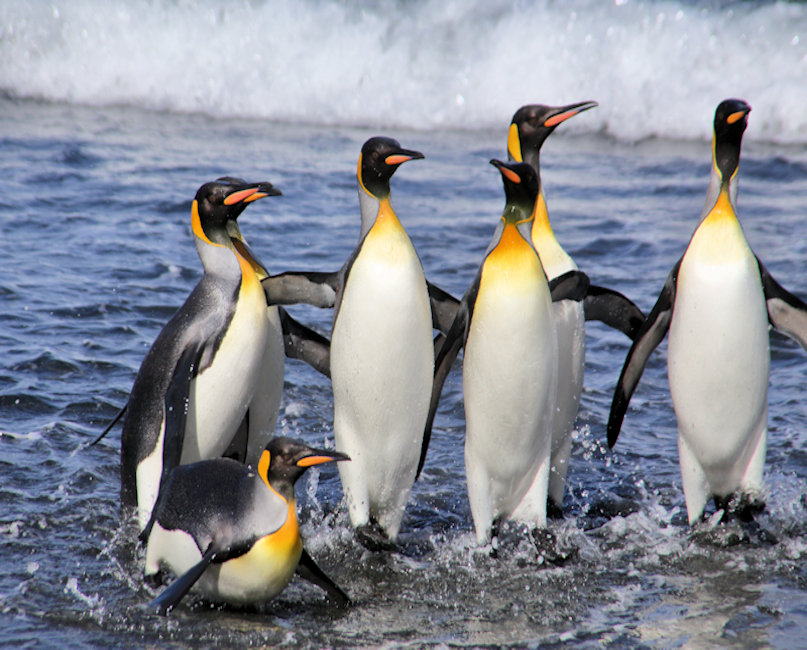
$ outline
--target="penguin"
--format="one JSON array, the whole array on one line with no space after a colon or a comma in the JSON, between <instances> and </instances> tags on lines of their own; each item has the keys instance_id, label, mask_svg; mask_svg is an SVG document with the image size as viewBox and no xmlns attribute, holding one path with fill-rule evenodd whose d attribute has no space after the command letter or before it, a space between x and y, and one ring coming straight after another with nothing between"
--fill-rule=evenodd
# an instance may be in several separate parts
<instances>
[{"instance_id":1,"label":"penguin","mask_svg":"<svg viewBox=\"0 0 807 650\"><path fill-rule=\"evenodd\" d=\"M748 245L734 208L742 138L751 108L744 100L728 99L718 105L715 113L711 176L705 208L700 221L682 257L675 263L657 300L626 357L613 397L607 428L609 447L615 444L630 400L650 354L669 331L668 354L668 377L673 406L677 418L679 460L689 524L693 525L702 517L709 498L714 497L716 507L727 515L738 500L737 516L748 519L759 509L767 438L767 391L770 359L768 325L794 337L803 347L807 347L807 304L778 285Z\"/></svg>"},{"instance_id":2,"label":"penguin","mask_svg":"<svg viewBox=\"0 0 807 650\"><path fill-rule=\"evenodd\" d=\"M566 476L571 452L573 426L577 415L583 384L585 353L585 320L600 320L633 338L644 320L644 315L635 304L621 294L611 290L591 285L583 301L566 300L554 302L558 357L558 390L553 428L549 486L549 513L560 517ZM531 233L532 242L540 257L547 277L551 280L565 273L578 270L578 266L557 240L550 224L540 176L540 153L543 143L559 124L580 113L598 106L597 102L587 101L564 106L526 105L519 108L513 116L509 130L507 147L509 160L527 163L534 168L538 177L538 192L534 208L535 215Z\"/></svg>"},{"instance_id":3,"label":"penguin","mask_svg":"<svg viewBox=\"0 0 807 650\"><path fill-rule=\"evenodd\" d=\"M296 512L294 484L307 468L324 463L349 460L348 456L337 451L315 449L290 438L278 437L271 440L261 456L256 471L232 459L218 458L175 467L169 474L156 504L146 552L145 573L147 581L158 585L166 568L179 577L151 602L151 609L164 616L194 587L205 599L236 605L257 604L271 599L283 590L296 572L323 588L338 606L347 606L350 599L315 563L303 547Z\"/></svg>"},{"instance_id":4,"label":"penguin","mask_svg":"<svg viewBox=\"0 0 807 650\"><path fill-rule=\"evenodd\" d=\"M466 423L465 456L467 486L477 543L489 542L501 520L512 519L528 522L537 529L546 528L546 518L554 403L557 389L557 348L552 296L542 262L530 239L539 179L534 169L526 163L506 163L495 159L490 161L501 173L506 196L506 206L473 283L462 297L454 322L437 357L434 382L423 448L424 456L440 392L451 365L461 347L465 347L462 373ZM587 276L577 271L564 275L563 282L570 280L568 290L556 297L581 300L587 289Z\"/></svg>"},{"instance_id":5,"label":"penguin","mask_svg":"<svg viewBox=\"0 0 807 650\"><path fill-rule=\"evenodd\" d=\"M270 331L265 293L252 263L236 249L228 231L228 222L234 222L250 202L281 193L269 183L246 183L226 178L202 185L197 192L191 208L192 229L196 246L204 268L203 276L186 301L159 334L143 361L134 383L126 410L121 443L121 497L124 508L136 507L138 523L141 531L148 520L157 497L161 481L173 467L219 456L227 450L253 399L270 335L278 338L278 332Z\"/></svg>"},{"instance_id":6,"label":"penguin","mask_svg":"<svg viewBox=\"0 0 807 650\"><path fill-rule=\"evenodd\" d=\"M395 139L375 136L364 143L359 157L357 173L361 220L360 241L340 272L331 339L330 362L334 408L334 436L337 447L352 457L352 463L338 465L351 521L360 542L375 550L391 547L397 537L406 503L414 481L428 407L434 367L433 318L426 278L417 254L390 201L390 179L401 164L424 157L422 153L402 148Z\"/></svg>"}]
</instances>

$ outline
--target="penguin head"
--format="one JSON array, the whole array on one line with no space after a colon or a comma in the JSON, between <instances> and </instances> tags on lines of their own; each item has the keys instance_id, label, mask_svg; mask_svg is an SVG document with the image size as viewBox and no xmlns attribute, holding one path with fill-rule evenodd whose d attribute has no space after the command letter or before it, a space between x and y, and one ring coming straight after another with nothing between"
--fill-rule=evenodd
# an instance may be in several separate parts
<instances>
[{"instance_id":1,"label":"penguin head","mask_svg":"<svg viewBox=\"0 0 807 650\"><path fill-rule=\"evenodd\" d=\"M194 232L201 239L214 244L229 246L228 222L236 220L248 204L264 197L280 195L280 191L267 182L247 183L241 179L230 177L223 177L215 181L202 185L197 192L192 207Z\"/></svg>"},{"instance_id":2,"label":"penguin head","mask_svg":"<svg viewBox=\"0 0 807 650\"><path fill-rule=\"evenodd\" d=\"M502 218L505 224L517 225L531 220L533 216L533 210L538 192L538 177L534 168L530 164L515 162L503 162L493 158L490 163L500 171L505 189L506 203Z\"/></svg>"},{"instance_id":3,"label":"penguin head","mask_svg":"<svg viewBox=\"0 0 807 650\"><path fill-rule=\"evenodd\" d=\"M271 440L261 455L258 465L258 473L262 479L280 494L287 498L293 497L293 487L298 478L310 467L321 464L331 462L351 460L346 454L332 450L316 449L308 446L302 442L288 437L276 437Z\"/></svg>"},{"instance_id":4,"label":"penguin head","mask_svg":"<svg viewBox=\"0 0 807 650\"><path fill-rule=\"evenodd\" d=\"M418 151L403 149L397 140L387 137L377 136L367 140L362 147L358 163L358 178L360 187L368 194L380 200L388 197L390 193L389 181L393 174L402 163L416 159L423 159L424 155Z\"/></svg>"},{"instance_id":5,"label":"penguin head","mask_svg":"<svg viewBox=\"0 0 807 650\"><path fill-rule=\"evenodd\" d=\"M739 163L742 138L748 122L748 117L751 107L742 99L728 99L721 102L716 109L714 120L713 155L714 171L718 174L721 184L729 184L737 172Z\"/></svg>"},{"instance_id":6,"label":"penguin head","mask_svg":"<svg viewBox=\"0 0 807 650\"><path fill-rule=\"evenodd\" d=\"M543 143L559 124L582 112L598 106L596 101L587 101L563 106L548 106L540 104L525 105L518 109L512 119L508 139L508 159L518 162L527 162L538 170L539 154Z\"/></svg>"}]
</instances>

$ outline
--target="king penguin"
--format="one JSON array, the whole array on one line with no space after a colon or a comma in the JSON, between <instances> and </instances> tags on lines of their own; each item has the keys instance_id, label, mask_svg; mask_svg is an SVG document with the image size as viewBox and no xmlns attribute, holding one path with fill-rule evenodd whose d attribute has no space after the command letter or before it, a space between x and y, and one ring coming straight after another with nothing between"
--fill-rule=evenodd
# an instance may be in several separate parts
<instances>
[{"instance_id":1,"label":"king penguin","mask_svg":"<svg viewBox=\"0 0 807 650\"><path fill-rule=\"evenodd\" d=\"M466 423L465 460L468 494L478 543L488 542L499 522L507 518L528 522L538 528L545 528L554 401L557 388L557 361L555 324L549 285L540 259L531 242L530 232L538 189L537 174L529 164L490 161L501 173L507 202L477 275L460 302L456 317L438 355L424 447L446 375L461 346L465 347L462 375ZM584 274L574 273L575 278L585 278ZM580 300L584 294L578 292L575 297Z\"/></svg>"},{"instance_id":2,"label":"king penguin","mask_svg":"<svg viewBox=\"0 0 807 650\"><path fill-rule=\"evenodd\" d=\"M549 485L549 511L556 515L560 513L571 450L572 432L579 405L583 382L585 354L585 320L601 320L633 338L644 319L644 314L629 300L615 291L594 286L590 286L584 301L566 300L554 302L558 357L558 388L553 427ZM597 102L587 101L564 106L524 105L513 115L508 136L508 156L510 160L527 163L533 167L538 177L538 188L531 234L532 242L540 257L545 272L550 281L570 271L577 270L578 266L557 240L549 220L540 172L540 152L543 144L559 124L582 112L598 106Z\"/></svg>"},{"instance_id":3,"label":"king penguin","mask_svg":"<svg viewBox=\"0 0 807 650\"><path fill-rule=\"evenodd\" d=\"M121 444L121 494L123 507L136 507L141 531L150 515L162 480L174 466L219 456L226 451L254 396L270 332L265 293L252 263L235 248L228 229L249 203L264 197L281 194L270 183L238 183L231 179L221 179L204 185L197 192L191 208L192 232L204 269L203 276L186 301L160 333L144 359L134 383L126 411Z\"/></svg>"},{"instance_id":4,"label":"king penguin","mask_svg":"<svg viewBox=\"0 0 807 650\"><path fill-rule=\"evenodd\" d=\"M156 505L146 553L145 574L150 582L159 584L164 567L179 577L151 603L159 614L166 615L193 586L206 599L237 605L255 604L269 600L281 592L296 572L325 589L334 602L342 606L349 604L349 598L319 568L302 546L296 513L294 484L307 468L324 463L350 459L344 454L334 451L314 449L298 441L283 437L273 438L262 454L256 471L234 460L219 458L176 467L168 476Z\"/></svg>"},{"instance_id":5,"label":"king penguin","mask_svg":"<svg viewBox=\"0 0 807 650\"><path fill-rule=\"evenodd\" d=\"M607 428L609 446L615 445L629 402L649 356L669 330L668 373L671 396L678 423L679 460L689 522L692 526L703 514L710 495L725 513L739 496L739 515L745 517L759 506L767 439L767 392L769 372L769 324L794 337L807 348L807 305L784 289L770 275L748 245L734 208L742 138L751 108L743 100L731 99L721 102L715 111L711 177L703 216L680 260L674 265L658 299L627 356L616 387Z\"/></svg>"},{"instance_id":6,"label":"king penguin","mask_svg":"<svg viewBox=\"0 0 807 650\"><path fill-rule=\"evenodd\" d=\"M359 540L370 548L384 548L396 540L407 500L414 481L429 402L434 365L433 319L428 288L421 262L390 201L390 178L402 163L424 157L420 152L403 149L395 139L374 136L365 142L360 153L357 172L361 217L360 241L340 273L331 340L330 364L334 399L334 435L337 446L351 457L352 463L338 465L351 519Z\"/></svg>"}]
</instances>

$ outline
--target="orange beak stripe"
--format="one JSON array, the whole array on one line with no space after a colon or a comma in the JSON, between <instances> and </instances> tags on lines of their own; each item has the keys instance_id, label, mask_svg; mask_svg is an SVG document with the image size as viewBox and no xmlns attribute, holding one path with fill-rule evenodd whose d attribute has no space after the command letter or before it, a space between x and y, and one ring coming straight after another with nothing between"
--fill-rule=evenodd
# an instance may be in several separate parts
<instances>
[{"instance_id":1,"label":"orange beak stripe","mask_svg":"<svg viewBox=\"0 0 807 650\"><path fill-rule=\"evenodd\" d=\"M224 199L224 204L229 206L236 204L245 200L258 192L258 188L250 188L232 193Z\"/></svg>"},{"instance_id":2,"label":"orange beak stripe","mask_svg":"<svg viewBox=\"0 0 807 650\"><path fill-rule=\"evenodd\" d=\"M308 467L329 462L336 460L336 459L330 456L309 456L301 459L296 463L300 467Z\"/></svg>"},{"instance_id":3,"label":"orange beak stripe","mask_svg":"<svg viewBox=\"0 0 807 650\"><path fill-rule=\"evenodd\" d=\"M385 163L389 165L395 165L403 163L412 159L411 156L400 154L392 154L385 159Z\"/></svg>"},{"instance_id":4,"label":"orange beak stripe","mask_svg":"<svg viewBox=\"0 0 807 650\"><path fill-rule=\"evenodd\" d=\"M743 118L747 113L746 111L738 111L729 115L726 119L727 124L733 124Z\"/></svg>"},{"instance_id":5,"label":"orange beak stripe","mask_svg":"<svg viewBox=\"0 0 807 650\"><path fill-rule=\"evenodd\" d=\"M500 167L500 172L513 183L517 184L521 183L521 179L519 175L508 168Z\"/></svg>"},{"instance_id":6,"label":"orange beak stripe","mask_svg":"<svg viewBox=\"0 0 807 650\"><path fill-rule=\"evenodd\" d=\"M544 123L544 126L549 128L555 126L572 117L580 112L579 110L575 109L549 117Z\"/></svg>"},{"instance_id":7,"label":"orange beak stripe","mask_svg":"<svg viewBox=\"0 0 807 650\"><path fill-rule=\"evenodd\" d=\"M248 203L261 199L269 195L263 192L255 192L255 193L249 196L243 200L243 202Z\"/></svg>"}]
</instances>

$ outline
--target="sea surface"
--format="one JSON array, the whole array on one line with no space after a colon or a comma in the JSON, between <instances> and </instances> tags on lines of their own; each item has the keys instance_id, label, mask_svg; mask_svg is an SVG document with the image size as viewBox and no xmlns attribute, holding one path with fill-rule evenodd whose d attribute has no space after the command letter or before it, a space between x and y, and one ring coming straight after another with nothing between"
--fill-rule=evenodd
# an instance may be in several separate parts
<instances>
[{"instance_id":1,"label":"sea surface","mask_svg":"<svg viewBox=\"0 0 807 650\"><path fill-rule=\"evenodd\" d=\"M629 340L601 324L588 322L586 373L562 518L549 526L572 559L560 567L548 565L517 524L505 527L496 552L475 544L464 479L461 361L446 383L425 468L410 497L397 552L372 554L354 541L335 469L310 470L297 487L302 533L311 555L356 602L346 613L334 612L318 589L296 578L278 598L251 611L216 607L188 598L166 619L145 609L155 594L142 580L143 553L119 515L119 428L93 448L87 446L124 403L149 345L202 275L190 231L190 203L200 184L226 174L275 183L284 195L255 203L239 218L242 231L270 271L339 268L356 244L360 227L355 172L360 145L371 135L390 135L427 158L404 165L392 179L392 202L432 282L460 297L472 280L504 205L501 181L488 159L504 156L509 117L522 103L597 100L600 106L561 125L544 147L542 177L557 238L594 283L621 291L648 312L699 220L709 179L713 109L725 97L741 97L753 105L743 149L737 210L749 243L781 285L807 298L807 4L778 2L503 2L372 1L237 2L138 0L117 7L83 0L22 3L0 0L0 568L0 647L229 646L348 647L807 647L807 353L788 338L772 332L765 509L753 526L717 524L715 515L693 530L688 527L677 458L676 425L667 383L665 342L652 356L630 406L616 449L607 449L604 424ZM288 360L278 433L332 446L332 393L328 380L300 362ZM333 313L305 306L290 309L295 317L328 335Z\"/></svg>"}]
</instances>

